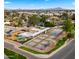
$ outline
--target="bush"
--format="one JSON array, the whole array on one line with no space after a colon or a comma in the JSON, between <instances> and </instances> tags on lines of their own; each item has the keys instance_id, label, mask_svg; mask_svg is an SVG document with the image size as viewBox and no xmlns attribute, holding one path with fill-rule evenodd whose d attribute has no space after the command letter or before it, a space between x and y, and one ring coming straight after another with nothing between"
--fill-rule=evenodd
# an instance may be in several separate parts
<instances>
[{"instance_id":1,"label":"bush","mask_svg":"<svg viewBox=\"0 0 79 59\"><path fill-rule=\"evenodd\" d=\"M45 22L44 26L45 24L45 27L53 27L55 25L53 23L49 22Z\"/></svg>"},{"instance_id":2,"label":"bush","mask_svg":"<svg viewBox=\"0 0 79 59\"><path fill-rule=\"evenodd\" d=\"M74 38L74 33L72 32L70 33L68 33L67 38Z\"/></svg>"}]
</instances>

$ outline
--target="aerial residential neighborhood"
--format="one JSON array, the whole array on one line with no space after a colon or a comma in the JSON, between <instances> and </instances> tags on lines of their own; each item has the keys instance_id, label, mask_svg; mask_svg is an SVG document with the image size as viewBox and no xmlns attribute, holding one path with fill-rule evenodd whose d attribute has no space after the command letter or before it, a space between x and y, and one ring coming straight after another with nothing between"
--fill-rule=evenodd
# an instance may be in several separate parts
<instances>
[{"instance_id":1,"label":"aerial residential neighborhood","mask_svg":"<svg viewBox=\"0 0 79 59\"><path fill-rule=\"evenodd\" d=\"M73 58L74 59L74 45L75 39L74 40L75 30L75 10L73 9L67 9L59 7L55 8L53 8L43 9L39 8L41 9L5 9L4 12L4 49L5 59L71 59ZM72 56L73 56L73 57L70 57Z\"/></svg>"}]
</instances>

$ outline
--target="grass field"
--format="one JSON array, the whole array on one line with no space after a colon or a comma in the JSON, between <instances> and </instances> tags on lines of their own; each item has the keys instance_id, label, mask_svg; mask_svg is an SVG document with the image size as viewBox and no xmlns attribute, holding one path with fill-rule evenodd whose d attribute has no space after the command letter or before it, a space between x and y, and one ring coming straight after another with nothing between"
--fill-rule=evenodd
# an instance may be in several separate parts
<instances>
[{"instance_id":1,"label":"grass field","mask_svg":"<svg viewBox=\"0 0 79 59\"><path fill-rule=\"evenodd\" d=\"M7 55L9 59L27 59L27 58L21 55L10 50L6 48L4 48L4 52L6 56Z\"/></svg>"}]
</instances>

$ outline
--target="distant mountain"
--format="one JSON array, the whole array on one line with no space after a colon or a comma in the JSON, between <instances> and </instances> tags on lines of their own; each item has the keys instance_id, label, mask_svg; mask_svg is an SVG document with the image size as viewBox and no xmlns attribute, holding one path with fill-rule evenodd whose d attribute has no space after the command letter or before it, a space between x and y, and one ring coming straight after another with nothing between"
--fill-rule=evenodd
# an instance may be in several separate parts
<instances>
[{"instance_id":1,"label":"distant mountain","mask_svg":"<svg viewBox=\"0 0 79 59\"><path fill-rule=\"evenodd\" d=\"M15 10L19 11L17 10L22 11L38 11L38 10L42 11L46 11L51 10L51 11L56 10L56 11L63 10L75 10L73 9L66 9L59 7L55 7L57 8L53 8L43 9L19 9L21 8L17 9L19 8L15 9L3 9L6 10Z\"/></svg>"},{"instance_id":2,"label":"distant mountain","mask_svg":"<svg viewBox=\"0 0 79 59\"><path fill-rule=\"evenodd\" d=\"M41 10L73 10L71 9L66 9L59 7L55 7L57 8L53 8L43 9L38 9Z\"/></svg>"},{"instance_id":3,"label":"distant mountain","mask_svg":"<svg viewBox=\"0 0 79 59\"><path fill-rule=\"evenodd\" d=\"M55 8L52 9L54 10L65 10L63 8L59 7Z\"/></svg>"},{"instance_id":4,"label":"distant mountain","mask_svg":"<svg viewBox=\"0 0 79 59\"><path fill-rule=\"evenodd\" d=\"M61 10L75 10L73 9L69 9L58 7L54 8L44 9L45 10L58 10L56 11Z\"/></svg>"}]
</instances>

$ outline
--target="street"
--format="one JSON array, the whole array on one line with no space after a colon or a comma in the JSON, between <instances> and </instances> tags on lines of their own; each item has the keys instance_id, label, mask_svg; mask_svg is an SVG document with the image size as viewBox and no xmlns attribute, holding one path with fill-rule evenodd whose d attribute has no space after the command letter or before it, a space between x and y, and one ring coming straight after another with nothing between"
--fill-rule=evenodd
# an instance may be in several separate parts
<instances>
[{"instance_id":1,"label":"street","mask_svg":"<svg viewBox=\"0 0 79 59\"><path fill-rule=\"evenodd\" d=\"M50 58L39 58L29 54L23 51L21 51L13 48L14 51L29 58L28 59L75 59L75 40L74 40L68 44L68 45L56 53L52 56ZM9 46L7 46L7 44L5 44L5 47L9 47L10 48ZM12 49L12 48L11 49Z\"/></svg>"},{"instance_id":2,"label":"street","mask_svg":"<svg viewBox=\"0 0 79 59\"><path fill-rule=\"evenodd\" d=\"M75 59L75 41L72 41L69 45L62 49L53 56L50 58L48 59Z\"/></svg>"}]
</instances>

